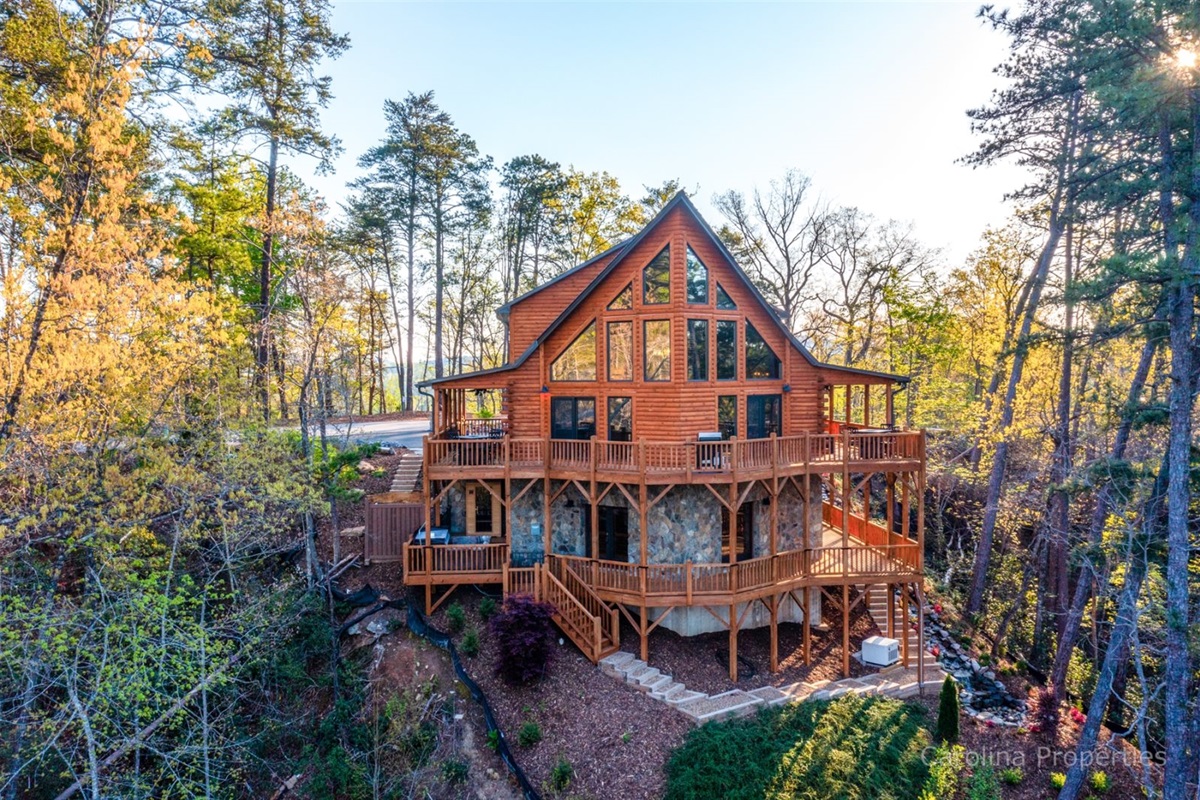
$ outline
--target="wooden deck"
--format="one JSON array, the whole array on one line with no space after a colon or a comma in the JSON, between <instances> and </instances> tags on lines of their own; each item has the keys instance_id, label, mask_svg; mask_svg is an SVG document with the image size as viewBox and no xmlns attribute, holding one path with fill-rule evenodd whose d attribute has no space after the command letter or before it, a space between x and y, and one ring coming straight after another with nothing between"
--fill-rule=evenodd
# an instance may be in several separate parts
<instances>
[{"instance_id":1,"label":"wooden deck","mask_svg":"<svg viewBox=\"0 0 1200 800\"><path fill-rule=\"evenodd\" d=\"M672 483L724 483L768 478L774 475L820 474L848 470L855 472L910 471L919 469L924 463L925 443L923 431L908 431L864 433L847 428L838 433L806 433L794 436L714 442L616 442L597 440L525 439L491 435L466 438L429 438L424 444L426 476L432 480L525 478L592 479L615 482L659 484Z\"/></svg>"},{"instance_id":2,"label":"wooden deck","mask_svg":"<svg viewBox=\"0 0 1200 800\"><path fill-rule=\"evenodd\" d=\"M810 586L831 586L912 581L919 578L922 561L918 543L888 532L876 523L865 523L866 534L874 543L851 537L843 547L842 532L827 521L823 528L822 547L788 551L732 563L640 564L552 554L547 561L569 566L603 602L652 607L706 605L725 606ZM415 586L435 585L500 584L506 594L525 593L542 594L532 580L533 568L512 567L507 543L426 546L409 543L404 549L404 583ZM861 518L852 515L851 519L862 529ZM826 510L826 517L838 516Z\"/></svg>"}]
</instances>

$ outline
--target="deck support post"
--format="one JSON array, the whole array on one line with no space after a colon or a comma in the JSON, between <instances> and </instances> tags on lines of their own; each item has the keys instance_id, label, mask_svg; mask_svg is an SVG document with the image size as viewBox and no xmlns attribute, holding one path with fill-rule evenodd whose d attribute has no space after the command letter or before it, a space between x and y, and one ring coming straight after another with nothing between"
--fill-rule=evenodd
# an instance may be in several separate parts
<instances>
[{"instance_id":1,"label":"deck support post","mask_svg":"<svg viewBox=\"0 0 1200 800\"><path fill-rule=\"evenodd\" d=\"M909 628L908 615L909 611L908 584L900 584L901 598L900 618L901 622L900 631L902 658L905 668L910 667L909 638Z\"/></svg>"},{"instance_id":2,"label":"deck support post","mask_svg":"<svg viewBox=\"0 0 1200 800\"><path fill-rule=\"evenodd\" d=\"M887 626L886 635L890 638L895 638L895 609L894 586L890 584L885 585L887 596Z\"/></svg>"},{"instance_id":3,"label":"deck support post","mask_svg":"<svg viewBox=\"0 0 1200 800\"><path fill-rule=\"evenodd\" d=\"M917 602L918 663L917 667L919 692L923 695L925 679L925 653L924 630L924 614L925 602L923 589L919 583L914 583Z\"/></svg>"},{"instance_id":4,"label":"deck support post","mask_svg":"<svg viewBox=\"0 0 1200 800\"><path fill-rule=\"evenodd\" d=\"M850 617L849 594L849 585L847 581L842 584L842 658L843 666L842 670L844 679L850 677L850 661L849 644L850 628L849 621Z\"/></svg>"},{"instance_id":5,"label":"deck support post","mask_svg":"<svg viewBox=\"0 0 1200 800\"><path fill-rule=\"evenodd\" d=\"M647 611L644 593L639 608L640 614L639 628L640 644L640 656L642 661L648 661L648 634Z\"/></svg>"},{"instance_id":6,"label":"deck support post","mask_svg":"<svg viewBox=\"0 0 1200 800\"><path fill-rule=\"evenodd\" d=\"M769 610L770 614L770 647L769 668L772 673L779 672L778 633L778 613L780 601L780 595L772 593L770 600Z\"/></svg>"},{"instance_id":7,"label":"deck support post","mask_svg":"<svg viewBox=\"0 0 1200 800\"><path fill-rule=\"evenodd\" d=\"M729 606L729 669L730 681L736 683L738 679L737 658L738 621L737 608L734 603Z\"/></svg>"},{"instance_id":8,"label":"deck support post","mask_svg":"<svg viewBox=\"0 0 1200 800\"><path fill-rule=\"evenodd\" d=\"M811 623L812 589L805 586L801 591L801 595L803 599L803 619L802 638L803 660L806 666L810 664L811 644Z\"/></svg>"}]
</instances>

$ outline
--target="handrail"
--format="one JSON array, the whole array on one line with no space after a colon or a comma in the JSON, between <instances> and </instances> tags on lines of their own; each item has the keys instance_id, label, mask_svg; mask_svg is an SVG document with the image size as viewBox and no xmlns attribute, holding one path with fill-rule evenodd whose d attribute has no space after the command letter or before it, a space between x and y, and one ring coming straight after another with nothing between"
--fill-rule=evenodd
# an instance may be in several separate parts
<instances>
[{"instance_id":1,"label":"handrail","mask_svg":"<svg viewBox=\"0 0 1200 800\"><path fill-rule=\"evenodd\" d=\"M555 607L556 613L563 626L572 629L575 635L571 637L582 647L584 642L590 643L593 650L592 657L598 656L601 646L601 624L600 617L590 613L580 600L574 596L554 574L552 570L542 570L542 588L544 592L544 599Z\"/></svg>"},{"instance_id":2,"label":"handrail","mask_svg":"<svg viewBox=\"0 0 1200 800\"><path fill-rule=\"evenodd\" d=\"M763 439L733 439L719 442L665 441L615 442L596 439L515 438L507 435L497 438L429 438L425 444L429 472L494 469L498 472L508 467L583 472L642 474L650 478L673 476L691 480L692 476L763 473L778 469L789 471L817 468L824 470L843 464L924 460L924 431L859 431L846 428L840 434L810 433Z\"/></svg>"}]
</instances>

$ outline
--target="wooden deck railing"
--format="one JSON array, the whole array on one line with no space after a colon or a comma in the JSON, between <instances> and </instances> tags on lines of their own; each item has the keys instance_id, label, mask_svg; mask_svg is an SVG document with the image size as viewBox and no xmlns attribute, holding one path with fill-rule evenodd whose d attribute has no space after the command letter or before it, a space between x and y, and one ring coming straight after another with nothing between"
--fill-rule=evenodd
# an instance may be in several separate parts
<instances>
[{"instance_id":1,"label":"wooden deck railing","mask_svg":"<svg viewBox=\"0 0 1200 800\"><path fill-rule=\"evenodd\" d=\"M507 544L470 544L450 545L436 544L430 547L410 542L404 546L404 579L406 583L448 583L457 576L461 582L492 580L499 583L509 562L509 548Z\"/></svg>"},{"instance_id":2,"label":"wooden deck railing","mask_svg":"<svg viewBox=\"0 0 1200 800\"><path fill-rule=\"evenodd\" d=\"M806 433L793 436L746 440L733 439L719 442L612 442L595 439L581 440L502 438L430 438L425 443L427 475L436 479L510 469L540 472L575 474L595 472L619 479L644 475L646 479L701 480L714 476L765 475L777 469L787 473L821 472L838 469L847 463L859 467L871 463L924 462L925 439L922 431L860 432L845 427L840 433Z\"/></svg>"}]
</instances>

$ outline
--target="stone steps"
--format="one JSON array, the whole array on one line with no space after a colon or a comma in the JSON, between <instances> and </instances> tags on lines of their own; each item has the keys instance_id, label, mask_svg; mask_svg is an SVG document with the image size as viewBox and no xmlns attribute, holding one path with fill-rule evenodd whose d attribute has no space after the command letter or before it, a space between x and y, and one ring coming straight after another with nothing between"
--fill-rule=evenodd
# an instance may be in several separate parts
<instances>
[{"instance_id":1,"label":"stone steps","mask_svg":"<svg viewBox=\"0 0 1200 800\"><path fill-rule=\"evenodd\" d=\"M677 705L676 709L688 716L698 725L710 721L723 720L752 713L756 708L763 706L763 700L747 692L735 689L720 694L698 698Z\"/></svg>"},{"instance_id":2,"label":"stone steps","mask_svg":"<svg viewBox=\"0 0 1200 800\"><path fill-rule=\"evenodd\" d=\"M399 493L420 493L423 489L422 475L423 463L422 453L409 451L403 454L393 473L391 491Z\"/></svg>"}]
</instances>

